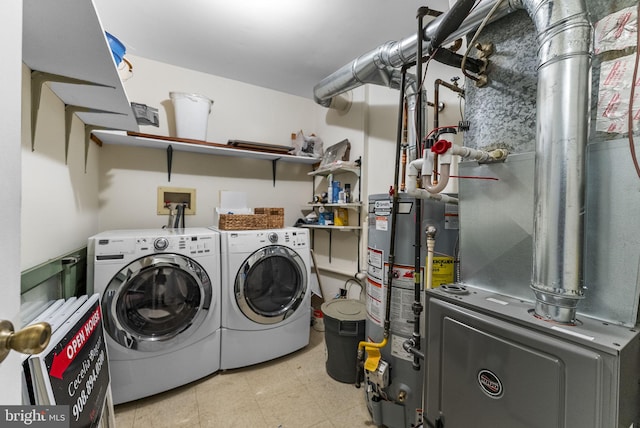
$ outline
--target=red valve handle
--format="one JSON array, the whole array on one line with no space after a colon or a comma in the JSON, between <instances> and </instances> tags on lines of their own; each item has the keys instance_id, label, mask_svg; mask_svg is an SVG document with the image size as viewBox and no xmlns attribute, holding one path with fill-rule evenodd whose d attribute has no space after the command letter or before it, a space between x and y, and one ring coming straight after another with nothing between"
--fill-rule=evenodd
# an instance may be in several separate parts
<instances>
[{"instance_id":1,"label":"red valve handle","mask_svg":"<svg viewBox=\"0 0 640 428\"><path fill-rule=\"evenodd\" d=\"M438 154L444 154L452 145L452 143L446 140L442 139L438 141L431 147L431 152Z\"/></svg>"}]
</instances>

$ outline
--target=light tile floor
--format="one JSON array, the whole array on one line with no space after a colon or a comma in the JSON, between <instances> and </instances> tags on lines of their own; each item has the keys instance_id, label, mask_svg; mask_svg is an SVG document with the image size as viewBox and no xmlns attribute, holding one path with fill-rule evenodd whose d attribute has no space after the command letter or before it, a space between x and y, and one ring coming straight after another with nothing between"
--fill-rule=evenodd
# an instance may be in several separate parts
<instances>
[{"instance_id":1,"label":"light tile floor","mask_svg":"<svg viewBox=\"0 0 640 428\"><path fill-rule=\"evenodd\" d=\"M325 372L326 350L323 333L311 329L310 343L307 347L287 356L268 362L245 368L221 372L184 386L155 396L116 406L115 411L117 428L181 427L250 428L352 428L373 426L366 407L363 388L358 389L352 384L345 384L334 380Z\"/></svg>"}]
</instances>

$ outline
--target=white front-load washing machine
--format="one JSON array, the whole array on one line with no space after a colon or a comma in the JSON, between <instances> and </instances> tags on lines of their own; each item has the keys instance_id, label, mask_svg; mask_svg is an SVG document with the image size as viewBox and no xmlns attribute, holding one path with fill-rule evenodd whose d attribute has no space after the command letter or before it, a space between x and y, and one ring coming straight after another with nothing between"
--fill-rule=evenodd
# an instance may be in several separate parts
<instances>
[{"instance_id":1,"label":"white front-load washing machine","mask_svg":"<svg viewBox=\"0 0 640 428\"><path fill-rule=\"evenodd\" d=\"M100 294L111 377L113 400L116 405L165 391L188 383L218 371L220 366L220 234L207 228L187 228L182 229L124 230L103 232L88 239L88 283L93 284L95 292Z\"/></svg>"},{"instance_id":2,"label":"white front-load washing machine","mask_svg":"<svg viewBox=\"0 0 640 428\"><path fill-rule=\"evenodd\" d=\"M221 370L248 366L273 359L293 352L309 344L311 295L310 282L310 254L309 237L307 229L286 228L282 229L231 231L221 230L221 295L222 299L221 354Z\"/></svg>"}]
</instances>

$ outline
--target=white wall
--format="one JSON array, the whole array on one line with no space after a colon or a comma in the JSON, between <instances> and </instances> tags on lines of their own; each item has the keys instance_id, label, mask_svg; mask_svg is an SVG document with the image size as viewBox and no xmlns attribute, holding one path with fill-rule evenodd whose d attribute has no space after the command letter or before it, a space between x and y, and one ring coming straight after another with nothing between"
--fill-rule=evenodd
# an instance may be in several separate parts
<instances>
[{"instance_id":1,"label":"white wall","mask_svg":"<svg viewBox=\"0 0 640 428\"><path fill-rule=\"evenodd\" d=\"M160 120L160 127L148 126L140 126L140 132L160 135L175 136L174 115L169 93L173 91L200 94L214 101L208 123L207 141L226 144L229 139L236 139L267 143L288 145L290 141L290 133L303 130L307 135L317 131L314 112L317 107L312 100L275 91L139 57L126 55L133 65L133 76L123 84L130 101L146 104L159 110Z\"/></svg>"},{"instance_id":2,"label":"white wall","mask_svg":"<svg viewBox=\"0 0 640 428\"><path fill-rule=\"evenodd\" d=\"M64 105L45 88L36 136L36 152L30 152L29 103L23 107L23 250L22 269L27 268L84 245L87 237L101 230L128 228L159 228L166 224L168 217L156 215L157 188L161 186L195 188L196 192L196 215L186 217L186 226L208 226L214 224L214 210L219 204L219 190L247 191L249 207L276 206L285 208L285 225L291 225L302 215L304 206L321 187L314 189L307 174L311 167L303 164L277 163L276 186L272 185L272 162L174 151L171 181L167 178L167 163L165 150L111 145L98 146L91 143L86 174L83 157L84 137L81 121L74 121L68 166L64 164ZM173 107L169 97L171 91L197 93L215 100L208 122L207 140L221 144L233 139L288 145L291 132L315 133L323 139L326 148L346 138L351 142L351 160L363 158L361 223L365 225L367 194L387 192L393 179L398 101L398 91L367 84L350 92L352 107L345 113L324 108L310 100L138 57L131 56L135 74L124 83L129 99L159 109L161 127L141 126L141 133L175 136ZM331 268L346 273L340 276L323 271L324 281L332 296L348 277L357 273L358 233L333 232ZM458 124L458 96L443 89L440 95L447 106L440 119L441 124ZM320 265L328 265L329 237L327 232L316 231L315 242ZM439 77L447 81L458 72L434 62L430 67L427 82ZM362 231L359 251L362 271L366 250L366 231ZM28 68L23 70L23 99L29 100Z\"/></svg>"},{"instance_id":3,"label":"white wall","mask_svg":"<svg viewBox=\"0 0 640 428\"><path fill-rule=\"evenodd\" d=\"M49 89L47 85L43 86L35 137L35 151L31 151L31 133L30 70L23 65L22 74L22 173L21 271L85 246L88 237L97 231L98 220L98 145L90 143L86 174L84 170L84 125L77 117L73 117L68 161L65 165L65 117L64 104Z\"/></svg>"},{"instance_id":4,"label":"white wall","mask_svg":"<svg viewBox=\"0 0 640 428\"><path fill-rule=\"evenodd\" d=\"M280 162L276 164L276 186L272 182L272 161L197 154L174 151L171 181L168 180L166 152L162 150L110 145L104 145L100 151L99 230L126 228L154 228L166 225L167 217L156 215L157 187L164 186L196 189L196 215L186 217L186 226L210 226L214 224L214 209L219 206L219 192L223 190L247 192L249 207L285 207L285 225L290 226L302 215L301 207L312 198L311 178L306 174L312 169L310 165ZM317 106L310 100L138 57L130 58L134 68L133 77L124 83L130 101L144 104L159 109L160 127L141 126L141 133L174 136L174 112L169 96L170 91L196 93L215 100L208 123L207 141L224 144L231 139L288 145L291 133L302 129L305 134L315 133L322 136L315 125Z\"/></svg>"},{"instance_id":5,"label":"white wall","mask_svg":"<svg viewBox=\"0 0 640 428\"><path fill-rule=\"evenodd\" d=\"M0 284L0 319L11 321L15 328L20 328L19 308L20 296L19 255L20 239L19 235L20 215L20 119L21 91L20 93L22 50L21 43L3 43L3 65L0 71L0 81L2 86L3 102L0 106L0 128L2 135L0 142L0 190L3 196L4 211L2 215L3 225L0 242L0 267L2 271L2 280ZM21 356L13 350L0 365L0 403L4 405L16 405L21 403ZM0 3L0 38L5 41L20 40L22 33L22 0L11 0Z\"/></svg>"}]
</instances>

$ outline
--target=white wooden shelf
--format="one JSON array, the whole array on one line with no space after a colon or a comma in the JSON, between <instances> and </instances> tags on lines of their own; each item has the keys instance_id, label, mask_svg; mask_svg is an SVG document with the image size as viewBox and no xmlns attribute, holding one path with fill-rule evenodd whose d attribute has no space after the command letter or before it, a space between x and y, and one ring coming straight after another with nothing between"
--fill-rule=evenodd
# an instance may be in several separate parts
<instances>
[{"instance_id":1,"label":"white wooden shelf","mask_svg":"<svg viewBox=\"0 0 640 428\"><path fill-rule=\"evenodd\" d=\"M92 1L81 0L48 1L34 0L23 0L23 61L32 71L32 75L37 72L52 76L43 79L48 82L51 89L66 106L84 107L86 111L79 111L75 113L86 125L111 129L138 131L138 126L120 78L102 26ZM75 80L88 82L98 85L68 83ZM37 105L31 107L37 109Z\"/></svg>"},{"instance_id":2,"label":"white wooden shelf","mask_svg":"<svg viewBox=\"0 0 640 428\"><path fill-rule=\"evenodd\" d=\"M300 227L302 227L312 229L338 230L341 231L358 231L362 229L362 226L345 226L325 225L305 224L301 224Z\"/></svg>"},{"instance_id":3,"label":"white wooden shelf","mask_svg":"<svg viewBox=\"0 0 640 428\"><path fill-rule=\"evenodd\" d=\"M357 224L348 226L325 225L315 224L300 225L313 231L318 230L323 230L328 232L328 253L324 263L319 263L319 270L343 274L346 269L333 265L332 254L332 240L334 231L345 232L354 232L357 238L356 243L357 247L356 252L356 272L359 268L360 260L360 244L361 234L364 228L361 222L361 210L363 206L362 202L336 203L323 203L314 202L307 204L307 207L315 211L326 207L327 209L335 214L337 208L344 208L354 211L357 217ZM354 162L344 162L340 161L328 167L319 168L308 173L308 175L313 177L313 187L315 192L316 187L315 182L316 177L328 177L330 174L337 175L348 173L354 174L358 182L358 189L356 193L352 192L351 197L356 196L356 200L360 198L360 190L361 158ZM312 232L312 246L315 247L315 234ZM321 260L323 255L316 253L316 256ZM354 221L353 217L349 216Z\"/></svg>"},{"instance_id":4,"label":"white wooden shelf","mask_svg":"<svg viewBox=\"0 0 640 428\"><path fill-rule=\"evenodd\" d=\"M362 203L358 202L354 202L350 203L311 203L306 206L310 208L313 207L335 207L354 208L354 209L362 207Z\"/></svg>"},{"instance_id":5,"label":"white wooden shelf","mask_svg":"<svg viewBox=\"0 0 640 428\"><path fill-rule=\"evenodd\" d=\"M231 146L215 143L194 140L190 142L189 140L159 136L156 138L129 135L125 132L117 131L94 131L93 134L101 141L105 144L113 144L160 149L167 149L170 145L174 151L181 151L208 154L212 155L236 157L258 159L294 163L313 164L319 161L314 158L264 152L235 148Z\"/></svg>"},{"instance_id":6,"label":"white wooden shelf","mask_svg":"<svg viewBox=\"0 0 640 428\"><path fill-rule=\"evenodd\" d=\"M274 188L276 181L276 164L278 161L292 163L313 164L317 163L317 159L292 155L257 151L237 148L227 145L203 141L182 139L162 136L155 136L144 134L131 135L123 131L93 131L93 135L103 144L111 144L158 149L163 149L167 151L169 181L170 181L172 152L177 151L199 153L213 155L257 159L272 161L272 176Z\"/></svg>"}]
</instances>

